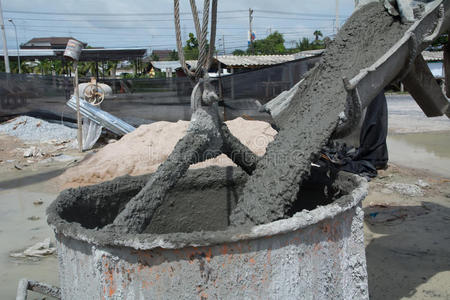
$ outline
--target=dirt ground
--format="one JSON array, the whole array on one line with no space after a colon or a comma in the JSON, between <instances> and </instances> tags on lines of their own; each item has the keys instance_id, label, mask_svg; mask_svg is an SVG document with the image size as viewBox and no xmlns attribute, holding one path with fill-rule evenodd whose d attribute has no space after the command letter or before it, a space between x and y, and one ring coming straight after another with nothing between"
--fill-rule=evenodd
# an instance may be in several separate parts
<instances>
[{"instance_id":1,"label":"dirt ground","mask_svg":"<svg viewBox=\"0 0 450 300\"><path fill-rule=\"evenodd\" d=\"M380 172L379 176L371 181L369 194L363 203L365 214L365 235L367 262L369 277L369 290L371 299L450 299L450 150L450 132L450 130L428 133L391 134L388 141L391 159L388 169ZM44 154L38 157L23 157L24 149L31 147L17 139L0 135L0 216L0 238L0 293L3 299L14 299L19 278L25 277L58 285L57 264L56 255L40 258L19 259L10 257L10 253L20 251L48 237L53 239L53 233L46 222L45 208L55 199L60 188L53 179L72 166L77 165L88 153L78 154L75 150L66 148L62 145L37 145ZM408 191L398 191L388 184L413 184L418 195L407 195ZM39 296L33 295L31 300Z\"/></svg>"},{"instance_id":2,"label":"dirt ground","mask_svg":"<svg viewBox=\"0 0 450 300\"><path fill-rule=\"evenodd\" d=\"M369 194L363 203L365 214L365 238L367 262L369 278L369 291L371 299L450 299L450 180L422 170L409 168L402 166L390 164L389 168L371 182ZM415 184L419 179L430 185L422 189L424 196L408 196L391 190L385 187L392 182L399 183Z\"/></svg>"}]
</instances>

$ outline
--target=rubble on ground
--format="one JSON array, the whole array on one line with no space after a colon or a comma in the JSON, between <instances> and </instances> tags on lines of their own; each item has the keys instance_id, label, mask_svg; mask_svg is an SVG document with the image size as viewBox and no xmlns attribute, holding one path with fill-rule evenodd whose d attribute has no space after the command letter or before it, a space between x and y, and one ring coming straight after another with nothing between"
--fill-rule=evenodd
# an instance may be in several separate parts
<instances>
[{"instance_id":1,"label":"rubble on ground","mask_svg":"<svg viewBox=\"0 0 450 300\"><path fill-rule=\"evenodd\" d=\"M32 142L51 143L55 144L70 140L76 139L77 134L77 130L61 124L50 123L46 121L37 118L26 116L21 116L7 122L0 124L0 134L4 134L17 137L18 138L25 142Z\"/></svg>"},{"instance_id":2,"label":"rubble on ground","mask_svg":"<svg viewBox=\"0 0 450 300\"><path fill-rule=\"evenodd\" d=\"M424 194L423 190L417 185L413 184L399 183L391 183L385 185L386 188L394 191L402 195L413 197L423 196Z\"/></svg>"},{"instance_id":3,"label":"rubble on ground","mask_svg":"<svg viewBox=\"0 0 450 300\"><path fill-rule=\"evenodd\" d=\"M50 237L44 240L44 241L36 243L36 244L26 249L22 252L16 252L10 253L10 256L16 258L37 257L42 257L54 254L56 250L56 249L52 244L50 241Z\"/></svg>"}]
</instances>

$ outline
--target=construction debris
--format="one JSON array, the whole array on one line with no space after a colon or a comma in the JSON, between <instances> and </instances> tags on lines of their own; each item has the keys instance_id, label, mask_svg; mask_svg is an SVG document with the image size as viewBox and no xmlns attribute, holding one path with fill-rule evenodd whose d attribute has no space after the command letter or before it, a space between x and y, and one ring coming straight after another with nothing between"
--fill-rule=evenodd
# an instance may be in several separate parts
<instances>
[{"instance_id":1,"label":"construction debris","mask_svg":"<svg viewBox=\"0 0 450 300\"><path fill-rule=\"evenodd\" d=\"M35 257L42 257L54 254L56 250L56 248L51 244L50 239L51 238L46 238L44 241L36 243L36 244L28 248L22 252L18 252L10 253L11 258L12 257L18 258Z\"/></svg>"},{"instance_id":2,"label":"construction debris","mask_svg":"<svg viewBox=\"0 0 450 300\"><path fill-rule=\"evenodd\" d=\"M56 143L76 139L76 130L60 124L50 123L46 121L36 118L25 116L21 116L0 125L0 134L4 134L16 137L26 142Z\"/></svg>"},{"instance_id":3,"label":"construction debris","mask_svg":"<svg viewBox=\"0 0 450 300\"><path fill-rule=\"evenodd\" d=\"M87 118L95 123L104 127L116 134L120 135L124 135L131 132L135 130L135 128L122 120L114 116L107 112L102 110L97 106L91 104L80 98L80 111L81 115ZM67 103L68 106L75 110L76 110L76 100L74 96L69 99Z\"/></svg>"},{"instance_id":4,"label":"construction debris","mask_svg":"<svg viewBox=\"0 0 450 300\"><path fill-rule=\"evenodd\" d=\"M413 184L399 183L393 183L389 184L386 184L385 187L396 192L402 195L413 197L423 196L424 194L423 190L417 185Z\"/></svg>"}]
</instances>

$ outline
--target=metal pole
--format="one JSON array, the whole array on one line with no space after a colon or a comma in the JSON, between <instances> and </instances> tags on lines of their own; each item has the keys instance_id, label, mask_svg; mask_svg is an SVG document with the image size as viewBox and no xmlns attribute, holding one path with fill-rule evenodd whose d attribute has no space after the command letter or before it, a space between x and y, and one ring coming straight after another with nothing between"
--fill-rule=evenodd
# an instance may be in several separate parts
<instances>
[{"instance_id":1,"label":"metal pole","mask_svg":"<svg viewBox=\"0 0 450 300\"><path fill-rule=\"evenodd\" d=\"M20 56L18 40L17 31L16 26L12 19L8 19L8 21L12 23L14 27L15 32L16 44L18 59L18 73L21 74L21 65Z\"/></svg>"},{"instance_id":2,"label":"metal pole","mask_svg":"<svg viewBox=\"0 0 450 300\"><path fill-rule=\"evenodd\" d=\"M447 43L444 47L444 64L443 62L444 70L444 78L446 90L446 96L450 98L450 41L449 39ZM448 34L450 37L450 32Z\"/></svg>"},{"instance_id":3,"label":"metal pole","mask_svg":"<svg viewBox=\"0 0 450 300\"><path fill-rule=\"evenodd\" d=\"M226 55L225 48L225 41L224 36L223 34L222 39L223 51L223 55Z\"/></svg>"},{"instance_id":4,"label":"metal pole","mask_svg":"<svg viewBox=\"0 0 450 300\"><path fill-rule=\"evenodd\" d=\"M0 25L2 33L3 45L4 59L5 63L5 67L6 73L10 73L10 69L8 53L6 37L5 32L3 17L3 13L1 5L1 0L0 1Z\"/></svg>"},{"instance_id":5,"label":"metal pole","mask_svg":"<svg viewBox=\"0 0 450 300\"><path fill-rule=\"evenodd\" d=\"M77 118L77 126L78 128L77 135L79 150L81 153L83 150L82 131L81 115L80 112L79 87L78 84L78 62L76 61L74 62L75 76L75 94L76 98Z\"/></svg>"},{"instance_id":6,"label":"metal pole","mask_svg":"<svg viewBox=\"0 0 450 300\"><path fill-rule=\"evenodd\" d=\"M252 31L252 22L253 16L252 18L253 11L250 7L249 10L249 33L250 47L250 51L252 55L253 53L253 48Z\"/></svg>"},{"instance_id":7,"label":"metal pole","mask_svg":"<svg viewBox=\"0 0 450 300\"><path fill-rule=\"evenodd\" d=\"M339 28L339 0L336 0L336 33L338 32Z\"/></svg>"}]
</instances>

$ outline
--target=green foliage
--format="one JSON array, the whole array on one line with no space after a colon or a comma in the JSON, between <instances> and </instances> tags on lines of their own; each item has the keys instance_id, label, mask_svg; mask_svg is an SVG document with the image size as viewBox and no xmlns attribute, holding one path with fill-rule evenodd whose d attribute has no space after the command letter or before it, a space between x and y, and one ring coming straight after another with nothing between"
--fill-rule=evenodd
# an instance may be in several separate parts
<instances>
[{"instance_id":1,"label":"green foliage","mask_svg":"<svg viewBox=\"0 0 450 300\"><path fill-rule=\"evenodd\" d=\"M296 47L299 51L303 51L310 50L312 46L308 38L304 37L296 43Z\"/></svg>"},{"instance_id":2,"label":"green foliage","mask_svg":"<svg viewBox=\"0 0 450 300\"><path fill-rule=\"evenodd\" d=\"M154 61L159 61L160 59L158 55L154 53L152 53L150 57L151 60Z\"/></svg>"},{"instance_id":3,"label":"green foliage","mask_svg":"<svg viewBox=\"0 0 450 300\"><path fill-rule=\"evenodd\" d=\"M178 52L175 50L174 50L170 52L169 55L169 61L175 61L179 60Z\"/></svg>"},{"instance_id":4,"label":"green foliage","mask_svg":"<svg viewBox=\"0 0 450 300\"><path fill-rule=\"evenodd\" d=\"M193 33L189 33L189 38L186 42L186 46L183 47L185 58L187 60L197 60L199 55L199 44L197 39L194 35Z\"/></svg>"},{"instance_id":5,"label":"green foliage","mask_svg":"<svg viewBox=\"0 0 450 300\"><path fill-rule=\"evenodd\" d=\"M245 51L240 49L237 49L233 51L232 54L236 56L241 56L246 55L246 52Z\"/></svg>"},{"instance_id":6,"label":"green foliage","mask_svg":"<svg viewBox=\"0 0 450 300\"><path fill-rule=\"evenodd\" d=\"M286 49L284 45L284 38L282 34L276 31L271 34L264 39L254 41L253 46L249 46L247 53L251 54L260 55L286 54Z\"/></svg>"},{"instance_id":7,"label":"green foliage","mask_svg":"<svg viewBox=\"0 0 450 300\"><path fill-rule=\"evenodd\" d=\"M79 62L78 65L78 71L80 76L95 76L96 74L96 66L95 62Z\"/></svg>"},{"instance_id":8,"label":"green foliage","mask_svg":"<svg viewBox=\"0 0 450 300\"><path fill-rule=\"evenodd\" d=\"M314 31L313 35L315 36L315 40L316 42L319 41L319 37L323 37L323 35L321 31L319 30L315 30L317 31Z\"/></svg>"},{"instance_id":9,"label":"green foliage","mask_svg":"<svg viewBox=\"0 0 450 300\"><path fill-rule=\"evenodd\" d=\"M443 34L437 39L433 42L432 47L438 49L442 48L442 47L448 43L448 34Z\"/></svg>"},{"instance_id":10,"label":"green foliage","mask_svg":"<svg viewBox=\"0 0 450 300\"><path fill-rule=\"evenodd\" d=\"M315 50L320 49L324 49L325 47L324 43L322 40L316 39L313 42L310 42L310 40L308 38L304 37L296 43L296 49L299 51ZM317 34L316 38L319 36ZM318 31L314 32L317 33L317 32Z\"/></svg>"}]
</instances>

